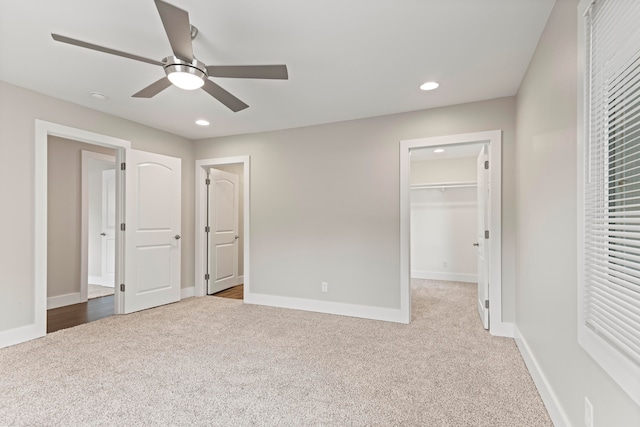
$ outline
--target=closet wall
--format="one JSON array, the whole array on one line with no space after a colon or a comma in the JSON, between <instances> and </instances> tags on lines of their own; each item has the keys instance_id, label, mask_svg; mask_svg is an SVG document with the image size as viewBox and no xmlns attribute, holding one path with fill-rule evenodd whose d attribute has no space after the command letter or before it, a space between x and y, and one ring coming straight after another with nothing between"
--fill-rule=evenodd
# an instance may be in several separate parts
<instances>
[{"instance_id":1,"label":"closet wall","mask_svg":"<svg viewBox=\"0 0 640 427\"><path fill-rule=\"evenodd\" d=\"M476 240L477 205L476 168L476 157L471 157L417 161L411 163L411 274L413 278L474 282L477 280L477 252L473 244Z\"/></svg>"}]
</instances>

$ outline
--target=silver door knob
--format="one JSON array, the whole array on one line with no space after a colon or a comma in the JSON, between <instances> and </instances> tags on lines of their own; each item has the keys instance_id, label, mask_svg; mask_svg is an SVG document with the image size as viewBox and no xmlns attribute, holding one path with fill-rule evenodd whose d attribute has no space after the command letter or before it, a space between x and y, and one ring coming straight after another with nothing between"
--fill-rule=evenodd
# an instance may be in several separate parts
<instances>
[{"instance_id":1,"label":"silver door knob","mask_svg":"<svg viewBox=\"0 0 640 427\"><path fill-rule=\"evenodd\" d=\"M478 247L479 247L479 243L473 243L473 246Z\"/></svg>"},{"instance_id":2,"label":"silver door knob","mask_svg":"<svg viewBox=\"0 0 640 427\"><path fill-rule=\"evenodd\" d=\"M234 237L236 240L240 238L239 237L238 235L234 235L236 236Z\"/></svg>"},{"instance_id":3,"label":"silver door knob","mask_svg":"<svg viewBox=\"0 0 640 427\"><path fill-rule=\"evenodd\" d=\"M181 239L181 236L177 234L173 237L177 240Z\"/></svg>"},{"instance_id":4,"label":"silver door knob","mask_svg":"<svg viewBox=\"0 0 640 427\"><path fill-rule=\"evenodd\" d=\"M103 232L99 234L102 236L106 236L106 233Z\"/></svg>"}]
</instances>

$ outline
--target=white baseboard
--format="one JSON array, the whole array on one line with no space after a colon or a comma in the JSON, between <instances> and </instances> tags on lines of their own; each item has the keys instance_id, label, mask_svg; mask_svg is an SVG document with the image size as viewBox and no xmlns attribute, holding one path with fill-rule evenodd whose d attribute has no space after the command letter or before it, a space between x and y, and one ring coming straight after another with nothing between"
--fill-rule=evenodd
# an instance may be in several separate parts
<instances>
[{"instance_id":1,"label":"white baseboard","mask_svg":"<svg viewBox=\"0 0 640 427\"><path fill-rule=\"evenodd\" d=\"M495 322L490 319L490 331L491 335L496 336L503 337L514 338L514 332L515 324L508 322Z\"/></svg>"},{"instance_id":2,"label":"white baseboard","mask_svg":"<svg viewBox=\"0 0 640 427\"><path fill-rule=\"evenodd\" d=\"M244 276L242 275L243 276L238 276L237 281L237 285L244 284Z\"/></svg>"},{"instance_id":3,"label":"white baseboard","mask_svg":"<svg viewBox=\"0 0 640 427\"><path fill-rule=\"evenodd\" d=\"M0 332L0 348L7 347L42 337L46 335L46 325L31 324L24 326Z\"/></svg>"},{"instance_id":4,"label":"white baseboard","mask_svg":"<svg viewBox=\"0 0 640 427\"><path fill-rule=\"evenodd\" d=\"M542 370L538 362L524 338L520 333L519 329L514 324L514 338L518 348L532 377L547 410L553 422L556 427L570 427L571 425L568 417L564 411L546 376Z\"/></svg>"},{"instance_id":5,"label":"white baseboard","mask_svg":"<svg viewBox=\"0 0 640 427\"><path fill-rule=\"evenodd\" d=\"M181 289L181 299L192 297L195 295L195 286L190 286L192 287L182 288Z\"/></svg>"},{"instance_id":6,"label":"white baseboard","mask_svg":"<svg viewBox=\"0 0 640 427\"><path fill-rule=\"evenodd\" d=\"M286 297L252 293L247 293L245 289L245 295L244 302L248 304L262 305L276 307L315 312L353 317L394 322L399 323L405 323L403 314L400 309L396 309L340 303L325 301Z\"/></svg>"},{"instance_id":7,"label":"white baseboard","mask_svg":"<svg viewBox=\"0 0 640 427\"><path fill-rule=\"evenodd\" d=\"M47 298L47 310L57 308L82 302L79 291L78 293L73 293L56 296Z\"/></svg>"},{"instance_id":8,"label":"white baseboard","mask_svg":"<svg viewBox=\"0 0 640 427\"><path fill-rule=\"evenodd\" d=\"M477 274L461 273L445 272L423 271L417 271L415 270L411 272L411 278L450 281L464 282L473 283L477 283Z\"/></svg>"}]
</instances>

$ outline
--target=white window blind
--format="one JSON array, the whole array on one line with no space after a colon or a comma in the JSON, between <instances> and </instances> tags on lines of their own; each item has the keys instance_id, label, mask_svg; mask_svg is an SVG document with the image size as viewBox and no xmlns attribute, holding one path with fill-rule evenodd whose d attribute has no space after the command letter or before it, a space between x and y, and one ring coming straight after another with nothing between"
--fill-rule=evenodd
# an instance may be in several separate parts
<instances>
[{"instance_id":1,"label":"white window blind","mask_svg":"<svg viewBox=\"0 0 640 427\"><path fill-rule=\"evenodd\" d=\"M595 0L588 8L584 18L586 71L585 82L585 139L583 176L584 190L583 222L584 226L581 295L581 328L588 328L592 337L601 341L607 351L619 353L634 369L628 375L640 372L640 0ZM640 390L640 381L636 390L628 390L632 395Z\"/></svg>"}]
</instances>

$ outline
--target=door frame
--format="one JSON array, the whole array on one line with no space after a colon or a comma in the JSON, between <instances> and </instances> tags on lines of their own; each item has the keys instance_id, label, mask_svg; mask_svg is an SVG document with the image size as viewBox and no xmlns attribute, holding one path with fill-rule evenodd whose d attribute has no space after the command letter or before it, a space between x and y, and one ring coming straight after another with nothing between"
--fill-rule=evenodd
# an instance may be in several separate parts
<instances>
[{"instance_id":1,"label":"door frame","mask_svg":"<svg viewBox=\"0 0 640 427\"><path fill-rule=\"evenodd\" d=\"M250 293L250 217L251 213L250 204L250 155L197 160L195 170L195 216L195 283L194 296L203 296L207 295L205 276L207 257L205 232L204 232L207 219L207 201L206 197L207 189L205 181L208 175L208 168L223 165L243 163L243 204L244 214L243 223L244 229L242 238L244 247L243 254L243 260L244 266L243 271L244 283L243 292L245 301Z\"/></svg>"},{"instance_id":2,"label":"door frame","mask_svg":"<svg viewBox=\"0 0 640 427\"><path fill-rule=\"evenodd\" d=\"M115 169L116 161L115 156L84 150L82 150L81 182L81 205L82 209L81 216L81 277L80 298L81 302L86 302L88 295L88 266L89 262L88 253L88 245L89 235L88 231L89 225L89 186L88 182L89 170L89 160L105 161L106 162L113 161ZM118 174L116 172L116 180Z\"/></svg>"},{"instance_id":3,"label":"door frame","mask_svg":"<svg viewBox=\"0 0 640 427\"><path fill-rule=\"evenodd\" d=\"M512 324L504 322L502 318L502 172L502 130L497 130L490 131L440 136L407 140L400 141L400 295L400 308L404 322L409 323L411 319L410 234L410 150L417 148L426 148L434 146L463 145L474 143L485 143L489 145L489 158L490 164L498 167L490 167L491 208L490 219L490 228L491 236L488 248L490 252L489 285L489 298L490 334L498 336L513 336Z\"/></svg>"},{"instance_id":4,"label":"door frame","mask_svg":"<svg viewBox=\"0 0 640 427\"><path fill-rule=\"evenodd\" d=\"M131 148L130 141L54 123L35 119L35 183L34 212L34 316L33 330L28 333L21 342L47 335L46 334L47 302L47 225L48 213L47 209L48 187L48 136L55 136L95 145L116 149L116 165L124 162L125 150ZM124 181L120 174L116 174L116 223L122 223L124 216ZM124 251L121 233L116 233L116 283L122 283L123 275L123 261ZM122 296L116 285L114 311L116 315L122 313Z\"/></svg>"}]
</instances>

